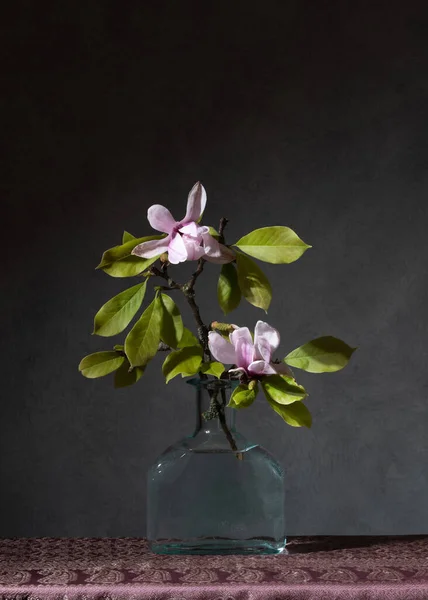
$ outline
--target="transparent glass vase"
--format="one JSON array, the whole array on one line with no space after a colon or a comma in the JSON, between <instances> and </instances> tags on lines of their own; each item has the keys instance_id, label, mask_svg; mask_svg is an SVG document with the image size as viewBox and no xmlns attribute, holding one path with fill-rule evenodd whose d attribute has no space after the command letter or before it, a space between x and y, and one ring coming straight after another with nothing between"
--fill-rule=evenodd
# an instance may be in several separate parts
<instances>
[{"instance_id":1,"label":"transparent glass vase","mask_svg":"<svg viewBox=\"0 0 428 600\"><path fill-rule=\"evenodd\" d=\"M286 542L284 530L284 485L282 469L276 460L262 447L249 441L235 429L236 410L227 407L231 392L236 383L224 380L203 380L195 379L190 382L196 392L196 427L193 434L168 448L156 461L148 472L147 535L152 552L160 554L273 554L282 552Z\"/></svg>"}]
</instances>

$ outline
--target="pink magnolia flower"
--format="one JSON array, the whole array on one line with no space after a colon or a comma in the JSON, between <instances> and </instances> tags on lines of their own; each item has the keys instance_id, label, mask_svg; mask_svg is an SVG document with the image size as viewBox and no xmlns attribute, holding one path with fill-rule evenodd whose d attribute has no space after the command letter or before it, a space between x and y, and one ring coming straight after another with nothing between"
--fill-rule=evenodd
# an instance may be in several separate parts
<instances>
[{"instance_id":1,"label":"pink magnolia flower","mask_svg":"<svg viewBox=\"0 0 428 600\"><path fill-rule=\"evenodd\" d=\"M279 374L293 375L285 363L272 363L272 355L279 346L280 338L278 331L265 322L259 320L256 324L253 341L248 327L241 327L234 330L229 336L230 342L218 333L213 331L209 332L209 348L214 358L223 363L236 365L236 369L230 369L229 373L242 372L251 378L259 378L264 375Z\"/></svg>"},{"instance_id":2,"label":"pink magnolia flower","mask_svg":"<svg viewBox=\"0 0 428 600\"><path fill-rule=\"evenodd\" d=\"M144 258L151 258L168 251L168 259L173 265L189 260L197 260L202 257L209 261L217 263L227 263L233 261L235 257L234 252L224 245L219 243L209 232L208 227L198 225L198 221L204 211L207 199L206 192L201 183L197 182L189 193L185 218L180 221L176 221L168 209L161 205L154 205L149 208L147 217L151 226L156 230L167 234L167 236L159 240L146 241L138 245L133 249L132 254Z\"/></svg>"}]
</instances>

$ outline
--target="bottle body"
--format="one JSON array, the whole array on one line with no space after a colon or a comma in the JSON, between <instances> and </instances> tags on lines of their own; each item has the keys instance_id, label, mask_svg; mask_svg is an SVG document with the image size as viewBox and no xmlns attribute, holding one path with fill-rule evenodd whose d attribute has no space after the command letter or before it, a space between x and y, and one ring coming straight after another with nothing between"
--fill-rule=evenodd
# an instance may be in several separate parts
<instances>
[{"instance_id":1,"label":"bottle body","mask_svg":"<svg viewBox=\"0 0 428 600\"><path fill-rule=\"evenodd\" d=\"M157 460L148 472L148 496L147 535L153 552L165 554L252 554L281 552L285 546L284 523L284 485L282 469L275 459L265 450L258 445L250 443L236 431L234 424L235 409L227 409L224 402L212 416L213 396L204 384L197 391L197 426L194 434L169 447ZM229 382L220 383L214 382L215 386L223 386L219 397L227 398Z\"/></svg>"}]
</instances>

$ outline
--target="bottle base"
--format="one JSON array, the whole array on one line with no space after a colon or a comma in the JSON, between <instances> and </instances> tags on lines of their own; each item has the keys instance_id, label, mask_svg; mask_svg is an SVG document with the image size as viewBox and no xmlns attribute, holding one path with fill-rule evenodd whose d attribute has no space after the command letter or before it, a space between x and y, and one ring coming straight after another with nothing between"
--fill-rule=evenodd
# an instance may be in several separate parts
<instances>
[{"instance_id":1,"label":"bottle base","mask_svg":"<svg viewBox=\"0 0 428 600\"><path fill-rule=\"evenodd\" d=\"M285 538L279 541L260 538L243 540L236 539L216 538L201 538L193 540L161 540L149 541L149 546L151 551L157 554L168 555L230 555L232 554L241 555L279 554L284 551L286 543Z\"/></svg>"}]
</instances>

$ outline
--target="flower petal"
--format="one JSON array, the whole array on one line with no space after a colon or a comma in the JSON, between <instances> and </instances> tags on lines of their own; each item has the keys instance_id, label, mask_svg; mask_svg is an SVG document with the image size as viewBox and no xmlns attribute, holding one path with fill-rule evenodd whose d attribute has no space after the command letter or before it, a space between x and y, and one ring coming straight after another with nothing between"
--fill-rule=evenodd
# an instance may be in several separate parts
<instances>
[{"instance_id":1,"label":"flower petal","mask_svg":"<svg viewBox=\"0 0 428 600\"><path fill-rule=\"evenodd\" d=\"M168 246L168 259L171 264L177 264L186 261L188 256L186 247L182 236L177 232L171 239Z\"/></svg>"},{"instance_id":2,"label":"flower petal","mask_svg":"<svg viewBox=\"0 0 428 600\"><path fill-rule=\"evenodd\" d=\"M186 234L194 237L198 237L198 229L203 229L198 227L198 225L194 222L190 222L185 225L179 228L180 233ZM201 239L200 237L200 241L202 241Z\"/></svg>"},{"instance_id":3,"label":"flower petal","mask_svg":"<svg viewBox=\"0 0 428 600\"><path fill-rule=\"evenodd\" d=\"M159 240L150 240L142 243L138 245L132 250L131 254L138 256L142 258L151 258L160 255L168 250L168 245L170 240L170 236L168 236Z\"/></svg>"},{"instance_id":4,"label":"flower petal","mask_svg":"<svg viewBox=\"0 0 428 600\"><path fill-rule=\"evenodd\" d=\"M254 348L253 344L242 338L237 341L235 348L237 363L236 361L237 366L248 370L248 366L252 363L254 356Z\"/></svg>"},{"instance_id":5,"label":"flower petal","mask_svg":"<svg viewBox=\"0 0 428 600\"><path fill-rule=\"evenodd\" d=\"M254 339L255 351L255 358L264 360L269 363L271 360L272 355L278 347L280 342L280 337L278 331L265 322L260 320L256 323Z\"/></svg>"},{"instance_id":6,"label":"flower petal","mask_svg":"<svg viewBox=\"0 0 428 600\"><path fill-rule=\"evenodd\" d=\"M209 347L210 351L215 359L223 363L228 364L236 364L236 356L234 346L230 343L218 333L212 331L208 333L209 341Z\"/></svg>"},{"instance_id":7,"label":"flower petal","mask_svg":"<svg viewBox=\"0 0 428 600\"><path fill-rule=\"evenodd\" d=\"M265 375L275 374L276 372L272 365L262 360L257 360L248 365L248 371L250 375L254 375L258 376Z\"/></svg>"},{"instance_id":8,"label":"flower petal","mask_svg":"<svg viewBox=\"0 0 428 600\"><path fill-rule=\"evenodd\" d=\"M205 251L205 256L208 261L216 263L221 264L232 262L235 258L235 253L230 249L224 245L219 243L215 238L208 233L202 233L202 238Z\"/></svg>"},{"instance_id":9,"label":"flower petal","mask_svg":"<svg viewBox=\"0 0 428 600\"><path fill-rule=\"evenodd\" d=\"M165 207L161 205L152 205L148 210L147 217L150 224L152 228L161 232L167 233L171 233L176 224L176 222L169 210Z\"/></svg>"},{"instance_id":10,"label":"flower petal","mask_svg":"<svg viewBox=\"0 0 428 600\"><path fill-rule=\"evenodd\" d=\"M206 192L204 188L200 182L197 182L193 187L190 192L188 197L187 208L186 214L182 222L185 223L192 221L198 221L200 217L204 211L206 205L207 197Z\"/></svg>"},{"instance_id":11,"label":"flower petal","mask_svg":"<svg viewBox=\"0 0 428 600\"><path fill-rule=\"evenodd\" d=\"M228 372L229 373L233 375L236 375L242 373L247 374L247 370L242 367L237 367L239 368L229 369Z\"/></svg>"},{"instance_id":12,"label":"flower petal","mask_svg":"<svg viewBox=\"0 0 428 600\"><path fill-rule=\"evenodd\" d=\"M188 235L183 235L182 238L184 242L186 248L187 254L187 260L197 260L202 257L205 253L204 249L201 245L199 239Z\"/></svg>"},{"instance_id":13,"label":"flower petal","mask_svg":"<svg viewBox=\"0 0 428 600\"><path fill-rule=\"evenodd\" d=\"M242 327L234 330L229 336L229 337L235 348L236 356L236 362L237 366L247 369L248 365L254 360L254 344L249 329L246 327Z\"/></svg>"},{"instance_id":14,"label":"flower petal","mask_svg":"<svg viewBox=\"0 0 428 600\"><path fill-rule=\"evenodd\" d=\"M253 342L252 337L250 331L248 327L238 327L233 331L229 335L230 340L233 345L236 346L236 345L240 339L244 340L248 343L252 345L253 345Z\"/></svg>"}]
</instances>

